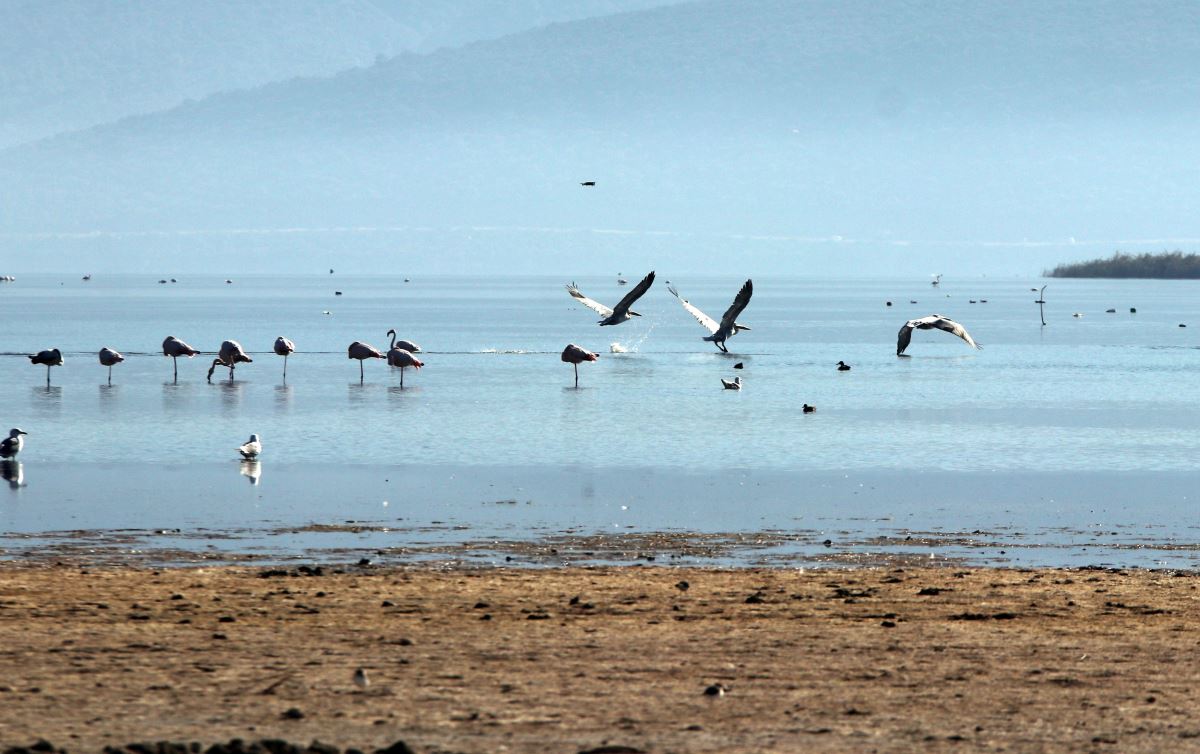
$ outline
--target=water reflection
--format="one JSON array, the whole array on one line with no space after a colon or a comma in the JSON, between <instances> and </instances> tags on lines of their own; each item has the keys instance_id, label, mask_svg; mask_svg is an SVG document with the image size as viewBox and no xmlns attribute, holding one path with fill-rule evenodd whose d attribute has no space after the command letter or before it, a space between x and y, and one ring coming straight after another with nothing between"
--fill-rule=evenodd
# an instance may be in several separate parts
<instances>
[{"instance_id":1,"label":"water reflection","mask_svg":"<svg viewBox=\"0 0 1200 754\"><path fill-rule=\"evenodd\" d=\"M239 465L239 473L247 478L252 486L258 486L261 478L261 462L256 460L242 460Z\"/></svg>"},{"instance_id":2,"label":"water reflection","mask_svg":"<svg viewBox=\"0 0 1200 754\"><path fill-rule=\"evenodd\" d=\"M164 411L178 411L184 408L188 398L192 391L194 386L190 383L162 382L162 400Z\"/></svg>"},{"instance_id":3,"label":"water reflection","mask_svg":"<svg viewBox=\"0 0 1200 754\"><path fill-rule=\"evenodd\" d=\"M35 387L31 388L32 398L32 403L35 409L56 415L61 412L62 402L63 388L59 386L46 386L44 387Z\"/></svg>"},{"instance_id":4,"label":"water reflection","mask_svg":"<svg viewBox=\"0 0 1200 754\"><path fill-rule=\"evenodd\" d=\"M223 381L219 383L213 383L220 389L222 410L231 413L236 412L241 405L244 389L246 383L239 381L227 382Z\"/></svg>"},{"instance_id":5,"label":"water reflection","mask_svg":"<svg viewBox=\"0 0 1200 754\"><path fill-rule=\"evenodd\" d=\"M110 384L102 384L98 386L99 392L99 400L101 409L107 412L114 409L114 403L119 395L119 386Z\"/></svg>"},{"instance_id":6,"label":"water reflection","mask_svg":"<svg viewBox=\"0 0 1200 754\"><path fill-rule=\"evenodd\" d=\"M293 394L293 388L285 383L275 387L275 407L277 411L285 413L290 411Z\"/></svg>"},{"instance_id":7,"label":"water reflection","mask_svg":"<svg viewBox=\"0 0 1200 754\"><path fill-rule=\"evenodd\" d=\"M9 485L13 490L27 485L24 477L23 462L12 460L4 460L0 462L0 477L7 481Z\"/></svg>"}]
</instances>

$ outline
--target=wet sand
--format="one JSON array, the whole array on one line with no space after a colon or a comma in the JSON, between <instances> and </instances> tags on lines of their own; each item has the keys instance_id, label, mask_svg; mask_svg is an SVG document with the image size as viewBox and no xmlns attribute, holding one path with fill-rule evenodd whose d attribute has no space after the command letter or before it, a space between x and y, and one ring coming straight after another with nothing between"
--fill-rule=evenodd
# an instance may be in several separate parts
<instances>
[{"instance_id":1,"label":"wet sand","mask_svg":"<svg viewBox=\"0 0 1200 754\"><path fill-rule=\"evenodd\" d=\"M1043 569L877 568L818 570L629 567L530 569L214 568L107 568L8 564L0 566L0 741L9 746L44 738L75 753L138 741L220 741L271 738L371 749L404 739L416 752L574 752L616 745L649 752L878 751L1200 751L1200 657L1195 626L1200 625L1200 579L1194 573ZM365 667L371 685L356 687L351 675Z\"/></svg>"}]
</instances>

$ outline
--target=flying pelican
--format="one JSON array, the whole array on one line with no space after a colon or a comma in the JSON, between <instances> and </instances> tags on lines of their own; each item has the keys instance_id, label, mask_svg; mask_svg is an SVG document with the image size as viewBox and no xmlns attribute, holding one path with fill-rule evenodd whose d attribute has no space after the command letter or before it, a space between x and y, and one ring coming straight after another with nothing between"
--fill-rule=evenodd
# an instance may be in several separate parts
<instances>
[{"instance_id":1,"label":"flying pelican","mask_svg":"<svg viewBox=\"0 0 1200 754\"><path fill-rule=\"evenodd\" d=\"M162 348L164 356L169 356L173 359L174 373L174 378L177 382L177 357L184 356L190 358L198 354L199 352L183 341L173 336L169 336L163 341Z\"/></svg>"},{"instance_id":2,"label":"flying pelican","mask_svg":"<svg viewBox=\"0 0 1200 754\"><path fill-rule=\"evenodd\" d=\"M258 434L251 434L249 440L237 448L238 451L245 460L253 460L257 458L262 451L262 445Z\"/></svg>"},{"instance_id":3,"label":"flying pelican","mask_svg":"<svg viewBox=\"0 0 1200 754\"><path fill-rule=\"evenodd\" d=\"M291 340L279 335L274 343L273 349L275 354L283 356L285 360L284 364L283 377L286 381L287 358L289 354L295 351L295 345Z\"/></svg>"},{"instance_id":4,"label":"flying pelican","mask_svg":"<svg viewBox=\"0 0 1200 754\"><path fill-rule=\"evenodd\" d=\"M47 366L47 385L49 388L50 382L50 368L53 366L59 366L64 363L60 350L58 348L40 351L36 354L28 356L32 364L43 364Z\"/></svg>"},{"instance_id":5,"label":"flying pelican","mask_svg":"<svg viewBox=\"0 0 1200 754\"><path fill-rule=\"evenodd\" d=\"M207 379L211 382L211 376L218 365L228 367L230 382L234 380L234 369L238 363L252 363L253 361L244 351L237 341L227 340L222 342L218 355L208 370Z\"/></svg>"},{"instance_id":6,"label":"flying pelican","mask_svg":"<svg viewBox=\"0 0 1200 754\"><path fill-rule=\"evenodd\" d=\"M732 380L721 378L721 382L724 388L728 390L741 390L742 386L741 376L737 376Z\"/></svg>"},{"instance_id":7,"label":"flying pelican","mask_svg":"<svg viewBox=\"0 0 1200 754\"><path fill-rule=\"evenodd\" d=\"M743 311L750 301L753 291L752 280L747 280L737 294L733 302L724 314L720 323L709 317L687 300L680 297L676 289L672 286L668 286L669 292L677 298L683 306L710 334L702 340L712 342L723 352L729 352L724 344L726 339L731 337L741 330L748 330L752 329L735 321L737 316Z\"/></svg>"},{"instance_id":8,"label":"flying pelican","mask_svg":"<svg viewBox=\"0 0 1200 754\"><path fill-rule=\"evenodd\" d=\"M951 333L961 338L970 346L977 349L982 348L972 338L962 325L942 315L935 314L918 319L910 320L899 330L897 345L897 356L901 356L909 344L913 329L920 329L924 330L937 328Z\"/></svg>"},{"instance_id":9,"label":"flying pelican","mask_svg":"<svg viewBox=\"0 0 1200 754\"><path fill-rule=\"evenodd\" d=\"M392 338L388 349L399 348L408 351L411 353L417 353L421 352L421 348L416 344L410 341L404 340L397 340L395 329L389 331L385 334Z\"/></svg>"},{"instance_id":10,"label":"flying pelican","mask_svg":"<svg viewBox=\"0 0 1200 754\"><path fill-rule=\"evenodd\" d=\"M124 356L118 352L108 347L104 347L98 352L99 363L104 366L108 366L108 381L111 385L111 370L113 365L124 361Z\"/></svg>"},{"instance_id":11,"label":"flying pelican","mask_svg":"<svg viewBox=\"0 0 1200 754\"><path fill-rule=\"evenodd\" d=\"M414 356L412 352L394 343L390 348L386 356L386 360L389 366L401 368L401 388L403 388L404 372L406 368L411 367L419 370L424 364Z\"/></svg>"},{"instance_id":12,"label":"flying pelican","mask_svg":"<svg viewBox=\"0 0 1200 754\"><path fill-rule=\"evenodd\" d=\"M561 355L561 361L573 364L575 373L575 387L578 388L578 364L585 362L595 362L600 356L572 343L567 345Z\"/></svg>"},{"instance_id":13,"label":"flying pelican","mask_svg":"<svg viewBox=\"0 0 1200 754\"><path fill-rule=\"evenodd\" d=\"M27 433L19 428L11 428L7 438L0 442L0 458L13 458L22 450L24 442L23 437Z\"/></svg>"},{"instance_id":14,"label":"flying pelican","mask_svg":"<svg viewBox=\"0 0 1200 754\"><path fill-rule=\"evenodd\" d=\"M583 295L574 283L566 286L570 295L578 300L584 305L600 314L603 318L599 321L599 325L603 326L620 324L634 316L642 316L636 312L630 310L630 306L648 291L654 281L655 273L652 271L618 302L615 308L611 309Z\"/></svg>"},{"instance_id":15,"label":"flying pelican","mask_svg":"<svg viewBox=\"0 0 1200 754\"><path fill-rule=\"evenodd\" d=\"M348 348L348 359L356 359L360 361L360 384L364 381L363 365L363 360L376 358L383 359L384 355L379 350L372 346L363 342L355 341Z\"/></svg>"}]
</instances>

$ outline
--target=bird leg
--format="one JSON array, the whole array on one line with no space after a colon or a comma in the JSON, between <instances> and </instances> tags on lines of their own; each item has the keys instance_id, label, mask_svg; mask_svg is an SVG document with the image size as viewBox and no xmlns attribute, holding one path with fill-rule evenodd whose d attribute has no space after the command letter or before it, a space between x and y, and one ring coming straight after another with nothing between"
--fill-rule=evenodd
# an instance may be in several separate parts
<instances>
[{"instance_id":1,"label":"bird leg","mask_svg":"<svg viewBox=\"0 0 1200 754\"><path fill-rule=\"evenodd\" d=\"M363 364L363 360L360 360L360 385L363 384L364 379Z\"/></svg>"},{"instance_id":2,"label":"bird leg","mask_svg":"<svg viewBox=\"0 0 1200 754\"><path fill-rule=\"evenodd\" d=\"M578 388L578 364L574 364L575 378L575 388Z\"/></svg>"},{"instance_id":3,"label":"bird leg","mask_svg":"<svg viewBox=\"0 0 1200 754\"><path fill-rule=\"evenodd\" d=\"M177 383L178 372L177 374L177 356L172 356L173 361L174 373L174 379Z\"/></svg>"},{"instance_id":4,"label":"bird leg","mask_svg":"<svg viewBox=\"0 0 1200 754\"><path fill-rule=\"evenodd\" d=\"M108 384L111 385L111 364L108 369Z\"/></svg>"},{"instance_id":5,"label":"bird leg","mask_svg":"<svg viewBox=\"0 0 1200 754\"><path fill-rule=\"evenodd\" d=\"M285 360L283 374L283 378L286 382L287 362L288 356L289 355L285 354Z\"/></svg>"},{"instance_id":6,"label":"bird leg","mask_svg":"<svg viewBox=\"0 0 1200 754\"><path fill-rule=\"evenodd\" d=\"M50 367L51 366L47 365L47 387L50 387L51 383L50 378Z\"/></svg>"},{"instance_id":7,"label":"bird leg","mask_svg":"<svg viewBox=\"0 0 1200 754\"><path fill-rule=\"evenodd\" d=\"M404 386L404 378L405 368L401 366L401 382L400 384L402 390Z\"/></svg>"}]
</instances>

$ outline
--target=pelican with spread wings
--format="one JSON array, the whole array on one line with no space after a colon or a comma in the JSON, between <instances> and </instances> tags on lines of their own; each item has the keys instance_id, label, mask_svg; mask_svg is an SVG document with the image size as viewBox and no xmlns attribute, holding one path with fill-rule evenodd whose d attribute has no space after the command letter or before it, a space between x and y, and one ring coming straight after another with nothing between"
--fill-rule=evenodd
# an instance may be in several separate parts
<instances>
[{"instance_id":1,"label":"pelican with spread wings","mask_svg":"<svg viewBox=\"0 0 1200 754\"><path fill-rule=\"evenodd\" d=\"M614 308L609 308L582 294L573 282L566 287L570 295L584 305L600 314L602 318L599 322L599 326L616 325L626 321L632 317L641 315L629 308L649 290L654 281L656 272L652 271L644 278L618 302Z\"/></svg>"},{"instance_id":2,"label":"pelican with spread wings","mask_svg":"<svg viewBox=\"0 0 1200 754\"><path fill-rule=\"evenodd\" d=\"M910 320L899 330L897 345L897 356L902 356L910 342L913 329L940 329L955 335L963 340L972 347L978 349L982 348L971 336L962 325L942 315L936 314L917 319Z\"/></svg>"},{"instance_id":3,"label":"pelican with spread wings","mask_svg":"<svg viewBox=\"0 0 1200 754\"><path fill-rule=\"evenodd\" d=\"M715 321L685 299L681 297L673 286L668 287L669 292L677 298L685 309L711 334L702 340L712 342L723 352L728 352L724 342L741 330L748 330L752 329L737 322L736 318L747 306L753 293L752 280L747 280L740 289L733 302L724 314L720 322Z\"/></svg>"}]
</instances>

